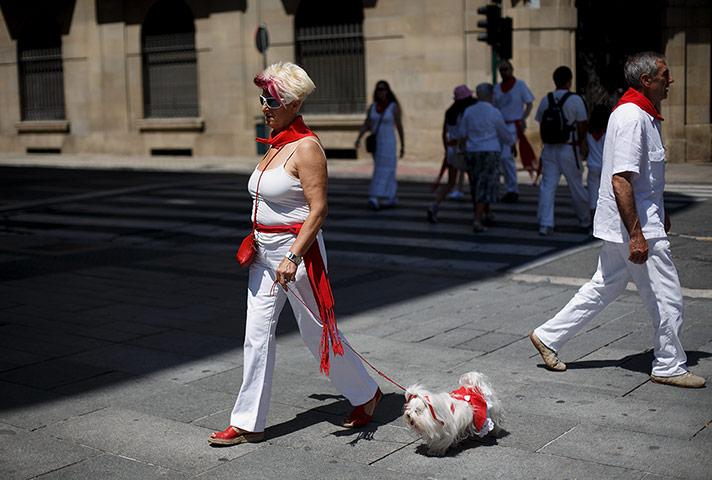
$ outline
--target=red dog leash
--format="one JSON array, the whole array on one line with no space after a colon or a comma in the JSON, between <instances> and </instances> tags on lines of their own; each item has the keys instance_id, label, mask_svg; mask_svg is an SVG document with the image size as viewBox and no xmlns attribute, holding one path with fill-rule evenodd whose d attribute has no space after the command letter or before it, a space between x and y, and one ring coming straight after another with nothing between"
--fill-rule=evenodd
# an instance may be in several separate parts
<instances>
[{"instance_id":1,"label":"red dog leash","mask_svg":"<svg viewBox=\"0 0 712 480\"><path fill-rule=\"evenodd\" d=\"M396 386L405 391L406 389L402 386L394 381L375 367L369 362L360 354L347 342L342 342L351 350L365 363L375 371L381 376ZM319 316L313 311L309 307L293 290L286 286L286 290L292 293L296 299L306 307L308 311L312 313L320 322L322 321ZM276 280L273 284L271 294L274 295L274 289L278 283Z\"/></svg>"}]
</instances>

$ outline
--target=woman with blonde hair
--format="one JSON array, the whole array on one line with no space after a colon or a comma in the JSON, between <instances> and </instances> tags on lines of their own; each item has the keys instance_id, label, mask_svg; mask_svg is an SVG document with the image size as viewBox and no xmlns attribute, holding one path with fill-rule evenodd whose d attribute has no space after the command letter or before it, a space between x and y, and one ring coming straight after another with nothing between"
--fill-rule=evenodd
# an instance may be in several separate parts
<instances>
[{"instance_id":1,"label":"woman with blonde hair","mask_svg":"<svg viewBox=\"0 0 712 480\"><path fill-rule=\"evenodd\" d=\"M249 271L246 327L244 349L243 381L226 431L213 433L208 440L213 445L230 445L263 441L270 398L276 351L275 331L280 313L286 301L290 303L304 342L321 364L320 370L326 374L338 391L356 407L342 424L347 427L361 427L369 422L382 395L377 383L369 376L353 351L343 346L346 341L336 328L333 310L333 299L326 270L326 258L321 228L327 214L327 170L325 154L318 138L304 123L299 112L301 105L316 86L302 68L292 63L278 63L268 67L253 80L261 90L260 100L266 123L272 130L270 139L256 139L269 145L269 149L249 178L248 189L253 199L253 219L255 227L256 252Z\"/></svg>"}]
</instances>

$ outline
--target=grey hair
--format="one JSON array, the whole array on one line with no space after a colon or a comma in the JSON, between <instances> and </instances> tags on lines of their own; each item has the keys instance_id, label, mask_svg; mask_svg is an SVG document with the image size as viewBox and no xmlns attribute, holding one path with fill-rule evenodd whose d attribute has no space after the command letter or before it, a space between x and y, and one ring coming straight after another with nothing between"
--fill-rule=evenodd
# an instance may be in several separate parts
<instances>
[{"instance_id":1,"label":"grey hair","mask_svg":"<svg viewBox=\"0 0 712 480\"><path fill-rule=\"evenodd\" d=\"M631 87L636 88L641 87L641 76L646 73L652 77L655 77L658 71L658 62L661 61L665 62L667 58L663 55L655 52L649 52L634 53L626 62L624 69L624 75L627 82Z\"/></svg>"},{"instance_id":2,"label":"grey hair","mask_svg":"<svg viewBox=\"0 0 712 480\"><path fill-rule=\"evenodd\" d=\"M493 86L489 83L482 83L476 86L476 94L478 99L483 99L491 97L493 93Z\"/></svg>"}]
</instances>

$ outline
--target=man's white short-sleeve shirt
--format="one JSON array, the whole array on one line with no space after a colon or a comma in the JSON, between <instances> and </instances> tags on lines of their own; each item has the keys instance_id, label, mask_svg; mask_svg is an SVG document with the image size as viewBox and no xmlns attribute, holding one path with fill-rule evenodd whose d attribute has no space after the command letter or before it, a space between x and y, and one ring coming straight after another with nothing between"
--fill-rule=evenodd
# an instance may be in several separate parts
<instances>
[{"instance_id":1,"label":"man's white short-sleeve shirt","mask_svg":"<svg viewBox=\"0 0 712 480\"><path fill-rule=\"evenodd\" d=\"M501 112L505 122L509 122L521 119L523 114L523 106L534 101L535 98L524 81L516 79L514 86L506 93L502 93L501 83L496 84L494 88L494 98L493 103L497 109Z\"/></svg>"},{"instance_id":2,"label":"man's white short-sleeve shirt","mask_svg":"<svg viewBox=\"0 0 712 480\"><path fill-rule=\"evenodd\" d=\"M660 131L660 122L633 103L626 103L615 109L611 115L608 125L603 153L603 161L598 202L594 222L594 235L598 238L613 242L629 242L629 235L622 222L613 191L612 182L613 175L624 172L632 172L631 182L637 211L643 234L646 239L665 238L663 193L665 180L665 152Z\"/></svg>"}]
</instances>

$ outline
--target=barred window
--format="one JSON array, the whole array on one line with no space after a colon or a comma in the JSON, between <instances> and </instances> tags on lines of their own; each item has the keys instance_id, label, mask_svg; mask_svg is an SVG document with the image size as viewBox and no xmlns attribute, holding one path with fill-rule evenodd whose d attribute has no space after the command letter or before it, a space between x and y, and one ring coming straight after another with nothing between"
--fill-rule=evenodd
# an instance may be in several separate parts
<instances>
[{"instance_id":1,"label":"barred window","mask_svg":"<svg viewBox=\"0 0 712 480\"><path fill-rule=\"evenodd\" d=\"M17 49L18 68L21 114L21 121L54 120L65 120L65 106L61 41L59 29L55 22L47 20L34 20L29 23L30 28L22 34L18 40Z\"/></svg>"},{"instance_id":2,"label":"barred window","mask_svg":"<svg viewBox=\"0 0 712 480\"><path fill-rule=\"evenodd\" d=\"M295 39L297 63L305 69L316 85L316 89L302 109L306 113L363 113L366 102L364 43L362 26L363 20L363 12L361 2L352 0L339 2L339 15L333 15L333 4L325 0L302 0L295 19Z\"/></svg>"},{"instance_id":3,"label":"barred window","mask_svg":"<svg viewBox=\"0 0 712 480\"><path fill-rule=\"evenodd\" d=\"M188 6L182 0L159 0L148 12L142 28L142 50L144 113L145 118L199 117L197 73L197 58L195 43L194 17Z\"/></svg>"}]
</instances>

